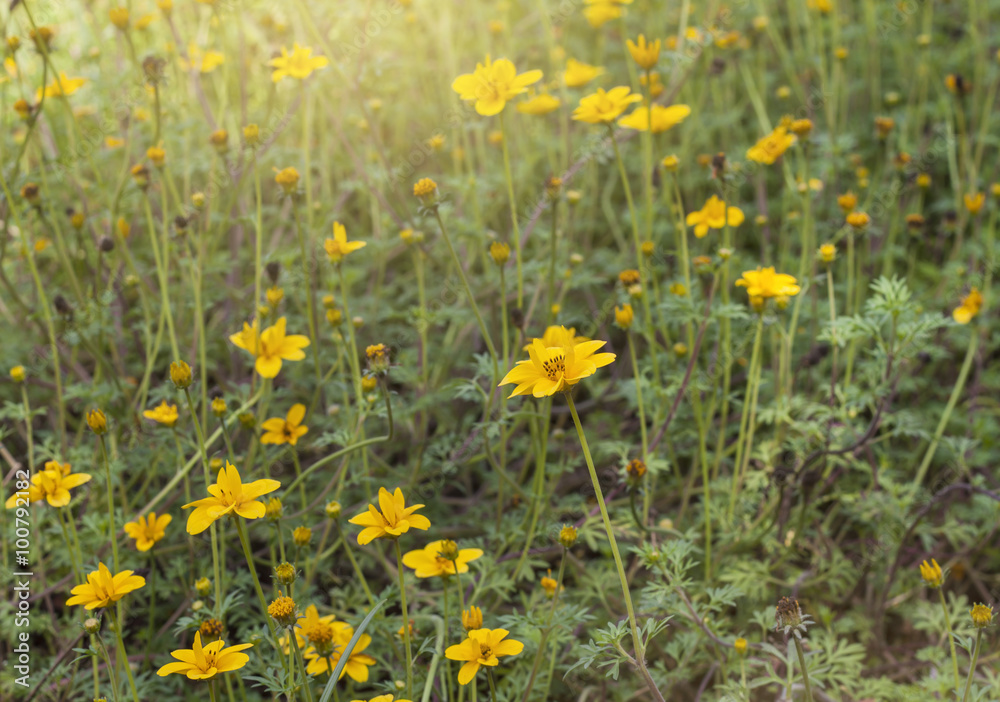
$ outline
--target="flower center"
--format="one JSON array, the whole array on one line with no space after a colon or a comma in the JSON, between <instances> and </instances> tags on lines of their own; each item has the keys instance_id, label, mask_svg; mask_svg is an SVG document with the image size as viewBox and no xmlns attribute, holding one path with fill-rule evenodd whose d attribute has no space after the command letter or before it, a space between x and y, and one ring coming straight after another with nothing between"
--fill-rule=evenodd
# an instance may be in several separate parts
<instances>
[{"instance_id":1,"label":"flower center","mask_svg":"<svg viewBox=\"0 0 1000 702\"><path fill-rule=\"evenodd\" d=\"M559 379L565 372L565 356L562 354L558 354L542 362L543 368L548 378L554 381Z\"/></svg>"},{"instance_id":2,"label":"flower center","mask_svg":"<svg viewBox=\"0 0 1000 702\"><path fill-rule=\"evenodd\" d=\"M485 659L489 659L492 655L492 650L490 646L481 642L480 646L481 658Z\"/></svg>"}]
</instances>

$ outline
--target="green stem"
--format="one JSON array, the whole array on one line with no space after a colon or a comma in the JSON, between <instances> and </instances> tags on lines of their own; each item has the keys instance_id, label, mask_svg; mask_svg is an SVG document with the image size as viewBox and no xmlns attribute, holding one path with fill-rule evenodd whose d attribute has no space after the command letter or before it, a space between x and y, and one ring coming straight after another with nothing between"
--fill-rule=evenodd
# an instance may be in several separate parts
<instances>
[{"instance_id":1,"label":"green stem","mask_svg":"<svg viewBox=\"0 0 1000 702\"><path fill-rule=\"evenodd\" d=\"M112 622L115 633L118 649L118 653L122 660L128 680L132 697L134 702L141 702L138 695L121 633L120 620L116 611L116 607L109 607L106 609Z\"/></svg>"},{"instance_id":2,"label":"green stem","mask_svg":"<svg viewBox=\"0 0 1000 702\"><path fill-rule=\"evenodd\" d=\"M798 637L793 637L799 663L801 669L807 702L813 702L810 684L803 651L801 644Z\"/></svg>"},{"instance_id":3,"label":"green stem","mask_svg":"<svg viewBox=\"0 0 1000 702\"><path fill-rule=\"evenodd\" d=\"M970 666L965 689L962 699L962 702L967 702L972 685L981 648L981 642L983 631L984 630L980 629L977 632L977 637L972 659Z\"/></svg>"},{"instance_id":4,"label":"green stem","mask_svg":"<svg viewBox=\"0 0 1000 702\"><path fill-rule=\"evenodd\" d=\"M117 531L115 526L114 507L110 463L104 436L100 435L100 442L103 460L106 472L106 491L109 522L109 540L112 547L115 574L119 572L119 559L117 541Z\"/></svg>"},{"instance_id":5,"label":"green stem","mask_svg":"<svg viewBox=\"0 0 1000 702\"><path fill-rule=\"evenodd\" d=\"M394 539L394 543L397 563L397 568L403 623L403 631L404 645L406 657L406 695L407 699L412 697L413 674L412 665L412 656L410 630L410 623L408 611L404 578L404 569L401 550L398 539Z\"/></svg>"},{"instance_id":6,"label":"green stem","mask_svg":"<svg viewBox=\"0 0 1000 702\"><path fill-rule=\"evenodd\" d=\"M517 282L517 308L523 308L523 282L520 232L514 188L511 170L508 142L503 111L499 116L502 139L502 146L505 176L507 187L515 250ZM458 270L462 270L460 265Z\"/></svg>"},{"instance_id":7,"label":"green stem","mask_svg":"<svg viewBox=\"0 0 1000 702\"><path fill-rule=\"evenodd\" d=\"M953 666L953 672L955 680L956 695L960 689L961 684L957 659L955 645L948 609L943 591L939 586L938 591L944 615L947 633L949 638L950 650Z\"/></svg>"}]
</instances>

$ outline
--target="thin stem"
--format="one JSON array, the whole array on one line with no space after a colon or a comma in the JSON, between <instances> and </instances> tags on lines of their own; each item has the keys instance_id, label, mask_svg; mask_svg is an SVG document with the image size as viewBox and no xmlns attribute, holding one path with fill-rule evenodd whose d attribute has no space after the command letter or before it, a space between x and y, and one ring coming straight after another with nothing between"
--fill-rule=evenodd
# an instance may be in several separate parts
<instances>
[{"instance_id":1,"label":"thin stem","mask_svg":"<svg viewBox=\"0 0 1000 702\"><path fill-rule=\"evenodd\" d=\"M122 639L120 621L115 607L107 607L107 611L112 622L115 633L118 649L118 653L122 659L128 680L132 697L134 702L140 702L131 669L129 664L126 650Z\"/></svg>"},{"instance_id":2,"label":"thin stem","mask_svg":"<svg viewBox=\"0 0 1000 702\"><path fill-rule=\"evenodd\" d=\"M799 663L801 669L807 702L813 702L810 683L806 666L804 654L801 644L798 637L793 637Z\"/></svg>"},{"instance_id":3,"label":"thin stem","mask_svg":"<svg viewBox=\"0 0 1000 702\"><path fill-rule=\"evenodd\" d=\"M109 540L112 547L114 568L116 573L119 572L119 559L117 541L117 531L115 526L114 507L110 463L108 455L104 436L101 434L100 439L103 461L105 465L106 473L106 490L109 521Z\"/></svg>"},{"instance_id":4,"label":"thin stem","mask_svg":"<svg viewBox=\"0 0 1000 702\"><path fill-rule=\"evenodd\" d=\"M980 629L977 632L977 637L972 659L970 666L965 689L962 699L962 702L967 702L972 685L979 656L981 647L981 642L983 631L984 630Z\"/></svg>"},{"instance_id":5,"label":"thin stem","mask_svg":"<svg viewBox=\"0 0 1000 702\"><path fill-rule=\"evenodd\" d=\"M278 637L275 625L267 610L267 604L259 580L247 537L243 517L237 516L236 523L237 531L248 567L251 574L256 594L266 620L271 636L271 644L280 652L280 647L278 643ZM288 667L284 657L279 655L284 671L289 672ZM291 643L294 644L294 638Z\"/></svg>"},{"instance_id":6,"label":"thin stem","mask_svg":"<svg viewBox=\"0 0 1000 702\"><path fill-rule=\"evenodd\" d=\"M947 633L949 638L950 650L953 666L953 672L955 680L956 695L960 689L961 682L957 660L955 644L947 606L943 590L939 586L938 591L944 615Z\"/></svg>"},{"instance_id":7,"label":"thin stem","mask_svg":"<svg viewBox=\"0 0 1000 702\"><path fill-rule=\"evenodd\" d=\"M403 634L406 657L406 695L408 699L412 697L413 671L412 670L412 656L410 630L410 623L408 611L404 578L404 569L401 550L398 539L394 539L394 543L397 562L397 570L400 593L400 598L403 622Z\"/></svg>"},{"instance_id":8,"label":"thin stem","mask_svg":"<svg viewBox=\"0 0 1000 702\"><path fill-rule=\"evenodd\" d=\"M499 118L501 130L505 177L507 186L515 250L517 282L517 308L523 308L523 279L522 268L521 239L513 181L511 171L508 142L503 112L501 112Z\"/></svg>"}]
</instances>

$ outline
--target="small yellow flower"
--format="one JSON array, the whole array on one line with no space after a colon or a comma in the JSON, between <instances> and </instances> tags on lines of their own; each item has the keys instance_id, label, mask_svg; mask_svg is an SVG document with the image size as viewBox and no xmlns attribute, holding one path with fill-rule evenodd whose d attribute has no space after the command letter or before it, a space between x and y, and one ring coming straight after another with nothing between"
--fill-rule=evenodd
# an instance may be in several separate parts
<instances>
[{"instance_id":1,"label":"small yellow flower","mask_svg":"<svg viewBox=\"0 0 1000 702\"><path fill-rule=\"evenodd\" d=\"M968 295L962 298L960 305L953 311L953 319L959 324L965 325L969 323L971 319L978 315L983 303L983 297L978 288L972 287Z\"/></svg>"},{"instance_id":2,"label":"small yellow flower","mask_svg":"<svg viewBox=\"0 0 1000 702\"><path fill-rule=\"evenodd\" d=\"M616 359L615 353L595 353L608 342L599 340L587 341L559 346L546 346L540 339L534 339L528 350L529 359L520 361L500 382L499 386L511 384L517 385L509 397L530 394L537 398L548 396L567 390L584 378L594 374L598 368L608 365Z\"/></svg>"},{"instance_id":3,"label":"small yellow flower","mask_svg":"<svg viewBox=\"0 0 1000 702\"><path fill-rule=\"evenodd\" d=\"M282 288L275 286L273 286L266 290L265 295L268 303L273 309L284 299L284 292Z\"/></svg>"},{"instance_id":4,"label":"small yellow flower","mask_svg":"<svg viewBox=\"0 0 1000 702\"><path fill-rule=\"evenodd\" d=\"M143 416L167 427L174 427L178 419L178 411L177 406L168 404L166 400L163 400L160 405L151 410L144 411Z\"/></svg>"},{"instance_id":5,"label":"small yellow flower","mask_svg":"<svg viewBox=\"0 0 1000 702\"><path fill-rule=\"evenodd\" d=\"M88 82L86 78L69 78L65 73L60 72L58 78L54 79L49 85L45 86L44 91L41 89L36 90L36 102L41 100L43 96L47 98L69 96L75 93L84 85Z\"/></svg>"},{"instance_id":6,"label":"small yellow flower","mask_svg":"<svg viewBox=\"0 0 1000 702\"><path fill-rule=\"evenodd\" d=\"M291 194L296 190L300 177L298 171L292 167L286 167L276 173L275 182L282 187L286 194Z\"/></svg>"},{"instance_id":7,"label":"small yellow flower","mask_svg":"<svg viewBox=\"0 0 1000 702\"><path fill-rule=\"evenodd\" d=\"M308 47L302 47L294 42L291 55L286 47L282 47L280 57L273 58L268 64L276 70L272 74L272 81L277 83L287 76L298 80L303 80L316 70L326 67L329 63L328 58L321 56L312 57L312 49Z\"/></svg>"},{"instance_id":8,"label":"small yellow flower","mask_svg":"<svg viewBox=\"0 0 1000 702\"><path fill-rule=\"evenodd\" d=\"M624 330L628 330L632 325L634 318L634 311L630 304L626 303L620 309L617 305L614 310L615 316L615 322L617 326Z\"/></svg>"},{"instance_id":9,"label":"small yellow flower","mask_svg":"<svg viewBox=\"0 0 1000 702\"><path fill-rule=\"evenodd\" d=\"M249 643L226 647L224 641L220 639L202 646L200 631L195 633L192 649L181 649L170 653L177 661L165 664L156 672L160 677L175 673L184 674L188 679L195 680L210 679L217 675L240 669L249 661L249 656L241 651L251 648L253 644Z\"/></svg>"},{"instance_id":10,"label":"small yellow flower","mask_svg":"<svg viewBox=\"0 0 1000 702\"><path fill-rule=\"evenodd\" d=\"M165 164L166 152L162 147L156 146L147 149L146 156L156 167L161 167Z\"/></svg>"},{"instance_id":11,"label":"small yellow flower","mask_svg":"<svg viewBox=\"0 0 1000 702\"><path fill-rule=\"evenodd\" d=\"M364 527L358 536L358 545L365 545L377 538L395 539L412 529L426 530L431 526L428 517L414 513L425 505L422 504L407 506L401 489L397 487L392 494L383 486L379 491L379 509L370 503L368 510L350 519L350 523Z\"/></svg>"},{"instance_id":12,"label":"small yellow flower","mask_svg":"<svg viewBox=\"0 0 1000 702\"><path fill-rule=\"evenodd\" d=\"M846 215L846 223L856 230L861 230L866 228L870 224L871 220L870 216L866 213L862 212L852 212Z\"/></svg>"},{"instance_id":13,"label":"small yellow flower","mask_svg":"<svg viewBox=\"0 0 1000 702\"><path fill-rule=\"evenodd\" d=\"M701 210L688 213L686 220L686 225L694 227L695 237L701 238L707 235L709 228L716 229L722 229L727 226L736 227L744 222L744 214L740 208L733 206L728 206L714 194L705 204Z\"/></svg>"},{"instance_id":14,"label":"small yellow flower","mask_svg":"<svg viewBox=\"0 0 1000 702\"><path fill-rule=\"evenodd\" d=\"M746 652L748 644L747 640L741 637L734 640L734 648L739 656L744 656Z\"/></svg>"},{"instance_id":15,"label":"small yellow flower","mask_svg":"<svg viewBox=\"0 0 1000 702\"><path fill-rule=\"evenodd\" d=\"M23 383L26 377L26 373L24 368L22 365L18 365L11 368L9 373L12 380L16 383Z\"/></svg>"},{"instance_id":16,"label":"small yellow flower","mask_svg":"<svg viewBox=\"0 0 1000 702\"><path fill-rule=\"evenodd\" d=\"M236 467L228 462L220 471L216 483L208 487L209 497L185 504L183 508L196 507L189 516L186 529L188 533L194 535L204 532L215 521L233 512L246 519L258 519L265 516L266 510L264 503L256 499L261 496L277 490L280 486L279 480L263 479L244 484Z\"/></svg>"},{"instance_id":17,"label":"small yellow flower","mask_svg":"<svg viewBox=\"0 0 1000 702\"><path fill-rule=\"evenodd\" d=\"M306 546L310 543L312 536L312 531L310 528L303 526L298 526L293 531L293 541L297 547L302 548Z\"/></svg>"},{"instance_id":18,"label":"small yellow flower","mask_svg":"<svg viewBox=\"0 0 1000 702\"><path fill-rule=\"evenodd\" d=\"M678 169L679 165L679 158L675 155L668 155L662 159L661 163L666 170L670 172L674 172Z\"/></svg>"},{"instance_id":19,"label":"small yellow flower","mask_svg":"<svg viewBox=\"0 0 1000 702\"><path fill-rule=\"evenodd\" d=\"M89 482L93 477L88 473L72 473L68 463L61 465L54 461L46 462L44 469L32 474L26 497L23 491L19 491L10 497L5 504L5 509L13 509L20 506L25 506L25 500L29 505L43 500L53 507L65 507L70 503L71 497L70 490Z\"/></svg>"},{"instance_id":20,"label":"small yellow flower","mask_svg":"<svg viewBox=\"0 0 1000 702\"><path fill-rule=\"evenodd\" d=\"M193 382L191 367L184 360L179 360L171 363L170 368L170 378L177 389L187 389Z\"/></svg>"},{"instance_id":21,"label":"small yellow flower","mask_svg":"<svg viewBox=\"0 0 1000 702\"><path fill-rule=\"evenodd\" d=\"M857 205L858 200L856 196L853 192L850 191L837 197L838 206L841 208L845 215L853 212Z\"/></svg>"},{"instance_id":22,"label":"small yellow flower","mask_svg":"<svg viewBox=\"0 0 1000 702\"><path fill-rule=\"evenodd\" d=\"M462 611L461 617L463 626L466 631L482 628L483 621L483 617L481 609L475 606L470 606L470 608Z\"/></svg>"},{"instance_id":23,"label":"small yellow flower","mask_svg":"<svg viewBox=\"0 0 1000 702\"><path fill-rule=\"evenodd\" d=\"M545 590L547 596L550 598L554 597L558 588L558 583L555 579L551 577L551 570L548 570L548 575L541 578L540 583L541 587Z\"/></svg>"},{"instance_id":24,"label":"small yellow flower","mask_svg":"<svg viewBox=\"0 0 1000 702\"><path fill-rule=\"evenodd\" d=\"M644 105L638 107L629 115L618 120L619 126L641 131L651 131L655 134L665 132L683 121L691 113L691 109L686 105L680 104L668 106L654 104L651 108Z\"/></svg>"},{"instance_id":25,"label":"small yellow flower","mask_svg":"<svg viewBox=\"0 0 1000 702\"><path fill-rule=\"evenodd\" d=\"M799 294L800 288L793 276L786 274L777 274L772 266L765 268L759 268L755 271L745 271L740 279L735 282L736 286L745 287L751 300L757 298L768 299L782 296L789 297Z\"/></svg>"},{"instance_id":26,"label":"small yellow flower","mask_svg":"<svg viewBox=\"0 0 1000 702\"><path fill-rule=\"evenodd\" d=\"M329 258L332 263L339 263L347 255L366 246L366 242L360 241L348 241L345 227L340 222L333 222L333 229L334 237L326 239L324 247Z\"/></svg>"},{"instance_id":27,"label":"small yellow flower","mask_svg":"<svg viewBox=\"0 0 1000 702\"><path fill-rule=\"evenodd\" d=\"M196 591L200 596L205 597L210 593L212 586L211 580L205 576L195 581L194 586Z\"/></svg>"},{"instance_id":28,"label":"small yellow flower","mask_svg":"<svg viewBox=\"0 0 1000 702\"><path fill-rule=\"evenodd\" d=\"M559 532L558 541L566 549L572 548L575 544L578 538L578 533L576 528L571 525L564 525Z\"/></svg>"},{"instance_id":29,"label":"small yellow flower","mask_svg":"<svg viewBox=\"0 0 1000 702\"><path fill-rule=\"evenodd\" d=\"M516 104L518 112L525 114L537 116L548 114L559 108L561 102L558 98L546 93L542 93Z\"/></svg>"},{"instance_id":30,"label":"small yellow flower","mask_svg":"<svg viewBox=\"0 0 1000 702\"><path fill-rule=\"evenodd\" d=\"M117 7L108 11L110 22L121 31L127 30L129 26L129 9L122 7Z\"/></svg>"},{"instance_id":31,"label":"small yellow flower","mask_svg":"<svg viewBox=\"0 0 1000 702\"><path fill-rule=\"evenodd\" d=\"M895 126L895 122L893 119L884 117L876 117L875 119L876 135L881 139L886 139Z\"/></svg>"},{"instance_id":32,"label":"small yellow flower","mask_svg":"<svg viewBox=\"0 0 1000 702\"><path fill-rule=\"evenodd\" d=\"M525 93L528 87L542 79L542 70L532 70L518 75L515 65L505 57L492 62L488 54L483 64L478 63L473 73L460 75L452 82L452 88L462 100L475 102L475 109L480 115L489 116L499 114L508 102L517 95Z\"/></svg>"},{"instance_id":33,"label":"small yellow flower","mask_svg":"<svg viewBox=\"0 0 1000 702\"><path fill-rule=\"evenodd\" d=\"M227 410L227 403L223 397L219 396L214 398L211 402L211 410L216 417L220 417L224 416Z\"/></svg>"},{"instance_id":34,"label":"small yellow flower","mask_svg":"<svg viewBox=\"0 0 1000 702\"><path fill-rule=\"evenodd\" d=\"M627 109L629 105L642 100L642 96L631 92L629 86L619 86L607 91L600 88L596 92L581 99L578 107L573 111L573 120L594 124L610 124L616 119Z\"/></svg>"},{"instance_id":35,"label":"small yellow flower","mask_svg":"<svg viewBox=\"0 0 1000 702\"><path fill-rule=\"evenodd\" d=\"M784 154L786 150L796 142L797 138L794 134L789 134L786 126L778 126L768 135L759 140L756 144L747 151L747 159L766 165L771 165Z\"/></svg>"},{"instance_id":36,"label":"small yellow flower","mask_svg":"<svg viewBox=\"0 0 1000 702\"><path fill-rule=\"evenodd\" d=\"M133 574L132 570L126 570L113 575L104 563L99 563L98 570L91 572L87 577L87 582L76 586L71 591L72 597L66 601L66 606L83 605L87 611L100 607L102 608L123 598L127 594L144 586L145 578Z\"/></svg>"},{"instance_id":37,"label":"small yellow flower","mask_svg":"<svg viewBox=\"0 0 1000 702\"><path fill-rule=\"evenodd\" d=\"M511 251L509 244L503 242L495 241L491 243L489 250L490 255L495 264L502 267L509 259Z\"/></svg>"},{"instance_id":38,"label":"small yellow flower","mask_svg":"<svg viewBox=\"0 0 1000 702\"><path fill-rule=\"evenodd\" d=\"M825 263L831 263L835 260L837 251L835 245L831 243L826 243L821 245L818 251L818 254L821 260Z\"/></svg>"},{"instance_id":39,"label":"small yellow flower","mask_svg":"<svg viewBox=\"0 0 1000 702\"><path fill-rule=\"evenodd\" d=\"M88 411L86 417L87 424L92 431L99 436L107 433L107 420L103 411L95 408Z\"/></svg>"},{"instance_id":40,"label":"small yellow flower","mask_svg":"<svg viewBox=\"0 0 1000 702\"><path fill-rule=\"evenodd\" d=\"M966 209L973 215L978 214L985 202L985 193L979 192L981 193L971 193L965 194L963 198Z\"/></svg>"},{"instance_id":41,"label":"small yellow flower","mask_svg":"<svg viewBox=\"0 0 1000 702\"><path fill-rule=\"evenodd\" d=\"M920 565L920 570L921 576L925 584L932 589L936 589L941 587L944 581L944 575L941 568L935 559L931 559L930 564L925 560Z\"/></svg>"},{"instance_id":42,"label":"small yellow flower","mask_svg":"<svg viewBox=\"0 0 1000 702\"><path fill-rule=\"evenodd\" d=\"M450 646L445 653L447 659L465 662L458 673L458 682L462 685L466 685L472 681L481 666L493 667L499 664L499 657L521 654L523 647L523 643L512 639L506 639L509 632L503 629L475 629L468 632L468 638L460 644Z\"/></svg>"},{"instance_id":43,"label":"small yellow flower","mask_svg":"<svg viewBox=\"0 0 1000 702\"><path fill-rule=\"evenodd\" d=\"M407 552L403 557L403 564L409 568L413 569L417 578L444 577L469 572L468 564L484 555L482 550L477 548L465 549L458 550L454 542L440 541L433 541L423 548ZM452 546L451 550L445 546Z\"/></svg>"},{"instance_id":44,"label":"small yellow flower","mask_svg":"<svg viewBox=\"0 0 1000 702\"><path fill-rule=\"evenodd\" d=\"M604 68L587 64L571 58L567 60L566 69L563 75L563 79L567 87L582 87L598 76L604 73Z\"/></svg>"},{"instance_id":45,"label":"small yellow flower","mask_svg":"<svg viewBox=\"0 0 1000 702\"><path fill-rule=\"evenodd\" d=\"M268 615L276 621L280 625L284 627L290 627L294 626L297 618L296 613L296 605L294 601L291 597L286 596L279 590L278 597L267 606Z\"/></svg>"},{"instance_id":46,"label":"small yellow flower","mask_svg":"<svg viewBox=\"0 0 1000 702\"><path fill-rule=\"evenodd\" d=\"M438 186L432 179L426 177L419 180L414 184L413 191L414 196L418 197L426 206L430 206L436 203Z\"/></svg>"},{"instance_id":47,"label":"small yellow flower","mask_svg":"<svg viewBox=\"0 0 1000 702\"><path fill-rule=\"evenodd\" d=\"M644 35L641 33L635 43L631 39L627 40L627 47L633 59L638 66L646 70L652 69L656 64L658 60L661 48L661 40L657 39L648 43Z\"/></svg>"},{"instance_id":48,"label":"small yellow flower","mask_svg":"<svg viewBox=\"0 0 1000 702\"><path fill-rule=\"evenodd\" d=\"M971 611L971 616L974 626L978 629L984 629L992 624L994 615L992 605L988 605L980 603L975 605Z\"/></svg>"},{"instance_id":49,"label":"small yellow flower","mask_svg":"<svg viewBox=\"0 0 1000 702\"><path fill-rule=\"evenodd\" d=\"M286 335L286 317L280 317L275 324L258 334L256 318L252 326L245 323L243 330L230 336L230 341L239 348L247 351L256 357L255 366L257 373L265 378L275 378L281 370L283 361L300 361L306 357L302 349L309 346L310 340L305 335Z\"/></svg>"},{"instance_id":50,"label":"small yellow flower","mask_svg":"<svg viewBox=\"0 0 1000 702\"><path fill-rule=\"evenodd\" d=\"M266 431L260 438L260 444L290 445L295 446L298 440L308 432L308 427L302 424L306 411L305 404L297 403L292 406L287 413L285 418L275 417L265 420L260 426Z\"/></svg>"},{"instance_id":51,"label":"small yellow flower","mask_svg":"<svg viewBox=\"0 0 1000 702\"><path fill-rule=\"evenodd\" d=\"M172 516L168 514L157 516L156 512L151 512L147 517L141 516L136 521L125 523L124 529L127 535L136 541L136 548L141 552L149 551L154 545L164 537L166 528L172 520Z\"/></svg>"},{"instance_id":52,"label":"small yellow flower","mask_svg":"<svg viewBox=\"0 0 1000 702\"><path fill-rule=\"evenodd\" d=\"M676 282L670 285L669 291L675 296L682 297L687 295L687 288L684 284L679 282Z\"/></svg>"}]
</instances>

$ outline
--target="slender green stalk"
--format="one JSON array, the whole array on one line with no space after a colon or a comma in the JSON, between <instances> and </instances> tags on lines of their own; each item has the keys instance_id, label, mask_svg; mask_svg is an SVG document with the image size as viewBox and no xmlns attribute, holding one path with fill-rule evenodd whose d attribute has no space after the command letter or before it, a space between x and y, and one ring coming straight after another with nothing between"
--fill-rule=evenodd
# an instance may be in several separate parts
<instances>
[{"instance_id":1,"label":"slender green stalk","mask_svg":"<svg viewBox=\"0 0 1000 702\"><path fill-rule=\"evenodd\" d=\"M126 673L129 684L133 702L140 702L131 669L129 663L121 632L121 626L120 619L116 611L117 607L108 607L106 610L111 620L113 629L114 629L118 648L118 654L122 660Z\"/></svg>"},{"instance_id":2,"label":"slender green stalk","mask_svg":"<svg viewBox=\"0 0 1000 702\"><path fill-rule=\"evenodd\" d=\"M398 539L394 539L394 545L396 554L398 579L403 622L403 634L406 659L406 699L412 698L413 672L410 627L410 622L407 603L402 555Z\"/></svg>"},{"instance_id":3,"label":"slender green stalk","mask_svg":"<svg viewBox=\"0 0 1000 702\"><path fill-rule=\"evenodd\" d=\"M115 574L119 572L119 560L117 540L117 532L115 524L114 507L110 463L104 436L99 436L106 476L106 488L107 504L109 520L109 540L112 547Z\"/></svg>"},{"instance_id":4,"label":"slender green stalk","mask_svg":"<svg viewBox=\"0 0 1000 702\"><path fill-rule=\"evenodd\" d=\"M223 598L219 551L219 543L217 525L214 521L210 526L210 533L213 561L213 567L215 582L215 595L216 615L221 618ZM202 460L206 490L212 483L205 439L189 389L184 387L184 393L195 428Z\"/></svg>"},{"instance_id":5,"label":"slender green stalk","mask_svg":"<svg viewBox=\"0 0 1000 702\"><path fill-rule=\"evenodd\" d=\"M967 679L964 693L962 698L962 702L967 702L970 693L981 648L981 642L983 633L983 629L979 629L977 632L977 637Z\"/></svg>"},{"instance_id":6,"label":"slender green stalk","mask_svg":"<svg viewBox=\"0 0 1000 702\"><path fill-rule=\"evenodd\" d=\"M946 631L948 635L950 647L950 652L952 660L956 694L959 692L961 683L955 645L948 609L942 587L937 587L944 615L946 627Z\"/></svg>"},{"instance_id":7,"label":"slender green stalk","mask_svg":"<svg viewBox=\"0 0 1000 702\"><path fill-rule=\"evenodd\" d=\"M306 692L306 697L309 702L313 702L314 698L312 692L310 684L310 680L302 654L302 652L298 645L295 645L295 633L289 629L289 647L293 650L295 657L303 676L303 686Z\"/></svg>"},{"instance_id":8,"label":"slender green stalk","mask_svg":"<svg viewBox=\"0 0 1000 702\"><path fill-rule=\"evenodd\" d=\"M754 401L759 383L759 374L757 370L760 365L760 352L763 323L763 316L759 315L754 339L743 406L741 414L741 420L737 442L737 452L734 467L733 482L731 488L728 515L728 522L732 521L735 510L736 501L740 491L743 474L744 453L749 453L751 446L744 447L744 438L747 433L747 425L753 421L752 416L754 412Z\"/></svg>"},{"instance_id":9,"label":"slender green stalk","mask_svg":"<svg viewBox=\"0 0 1000 702\"><path fill-rule=\"evenodd\" d=\"M511 169L507 134L505 126L504 113L500 112L499 119L501 130L504 167L512 225L513 238L515 251L517 282L517 308L523 308L523 300L524 294L520 229L519 225L514 187ZM461 265L458 270L462 271ZM464 281L464 271L462 275Z\"/></svg>"},{"instance_id":10,"label":"slender green stalk","mask_svg":"<svg viewBox=\"0 0 1000 702\"><path fill-rule=\"evenodd\" d=\"M809 702L813 702L813 698L803 650L798 637L793 637L798 659L802 674L805 691L806 701Z\"/></svg>"},{"instance_id":11,"label":"slender green stalk","mask_svg":"<svg viewBox=\"0 0 1000 702\"><path fill-rule=\"evenodd\" d=\"M271 636L271 643L280 654L281 649L278 643L279 639L274 621L269 615L266 600L262 590L246 533L243 517L237 516L236 521L237 532L252 579L257 597L268 626ZM279 655L284 671L288 673L288 665L284 657Z\"/></svg>"},{"instance_id":12,"label":"slender green stalk","mask_svg":"<svg viewBox=\"0 0 1000 702\"><path fill-rule=\"evenodd\" d=\"M628 580L618 547L599 480L580 419L571 394L567 392L565 395L575 426L588 469L617 570L627 611L632 638L636 664L655 700L664 702L664 698L659 691L646 668L643 642L639 633L628 584Z\"/></svg>"}]
</instances>

